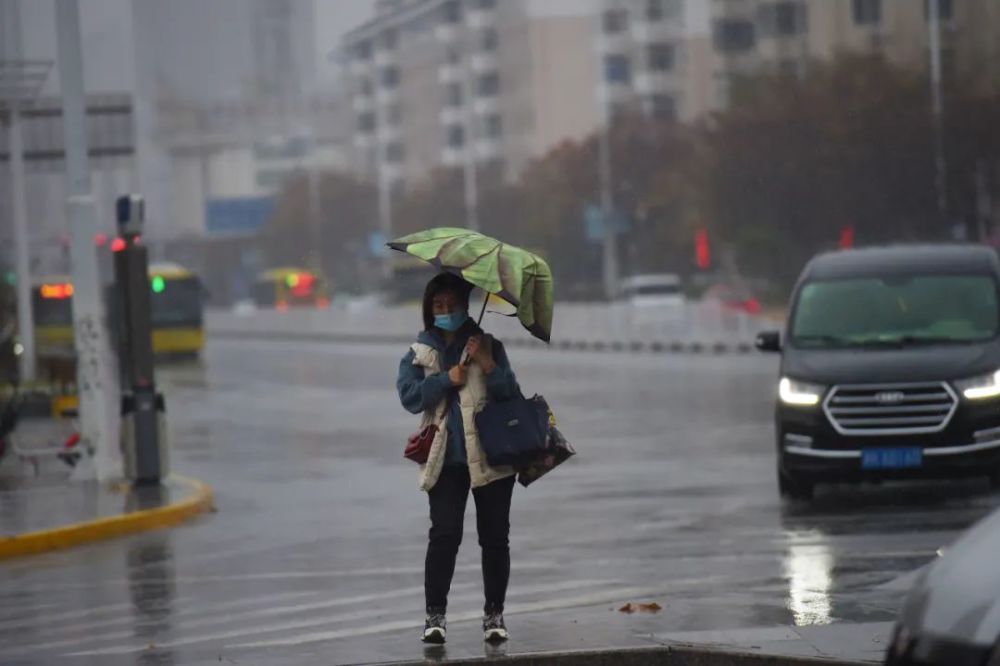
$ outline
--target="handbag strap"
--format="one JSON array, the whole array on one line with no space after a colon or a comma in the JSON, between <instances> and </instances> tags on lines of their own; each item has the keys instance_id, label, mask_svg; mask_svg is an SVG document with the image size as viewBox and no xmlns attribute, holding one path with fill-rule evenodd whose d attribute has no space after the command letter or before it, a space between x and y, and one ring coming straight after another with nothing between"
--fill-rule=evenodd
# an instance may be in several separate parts
<instances>
[{"instance_id":1,"label":"handbag strap","mask_svg":"<svg viewBox=\"0 0 1000 666\"><path fill-rule=\"evenodd\" d=\"M452 391L449 387L447 396L444 400L444 404L439 416L435 420L434 425L440 429L441 425L444 421L449 411L451 403L453 399Z\"/></svg>"}]
</instances>

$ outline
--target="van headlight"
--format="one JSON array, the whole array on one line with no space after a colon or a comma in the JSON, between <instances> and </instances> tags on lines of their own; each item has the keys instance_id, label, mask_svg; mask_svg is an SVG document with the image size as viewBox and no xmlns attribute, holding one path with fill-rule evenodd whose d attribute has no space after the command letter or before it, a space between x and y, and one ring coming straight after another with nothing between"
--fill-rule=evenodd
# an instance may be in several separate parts
<instances>
[{"instance_id":1,"label":"van headlight","mask_svg":"<svg viewBox=\"0 0 1000 666\"><path fill-rule=\"evenodd\" d=\"M809 407L817 405L825 391L825 387L795 380L785 377L780 380L779 385L779 398L784 404L789 405Z\"/></svg>"},{"instance_id":2,"label":"van headlight","mask_svg":"<svg viewBox=\"0 0 1000 666\"><path fill-rule=\"evenodd\" d=\"M973 400L979 400L993 398L1000 396L1000 370L990 374L954 382L956 387L966 399Z\"/></svg>"}]
</instances>

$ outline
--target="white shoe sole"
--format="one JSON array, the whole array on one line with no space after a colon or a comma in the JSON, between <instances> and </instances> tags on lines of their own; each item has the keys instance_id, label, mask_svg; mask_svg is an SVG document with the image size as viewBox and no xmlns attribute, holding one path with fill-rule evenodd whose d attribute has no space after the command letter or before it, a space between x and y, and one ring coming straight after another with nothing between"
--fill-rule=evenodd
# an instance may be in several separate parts
<instances>
[{"instance_id":1,"label":"white shoe sole","mask_svg":"<svg viewBox=\"0 0 1000 666\"><path fill-rule=\"evenodd\" d=\"M423 635L423 642L433 644L444 644L446 641L446 634L445 630L438 628L426 629Z\"/></svg>"},{"instance_id":2,"label":"white shoe sole","mask_svg":"<svg viewBox=\"0 0 1000 666\"><path fill-rule=\"evenodd\" d=\"M489 629L484 634L484 641L492 643L506 641L509 637L506 629Z\"/></svg>"}]
</instances>

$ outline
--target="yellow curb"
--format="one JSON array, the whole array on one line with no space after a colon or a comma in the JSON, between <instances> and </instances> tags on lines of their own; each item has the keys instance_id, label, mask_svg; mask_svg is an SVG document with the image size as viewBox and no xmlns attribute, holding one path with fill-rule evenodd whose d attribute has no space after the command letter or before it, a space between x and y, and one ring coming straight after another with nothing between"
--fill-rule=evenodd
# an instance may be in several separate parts
<instances>
[{"instance_id":1,"label":"yellow curb","mask_svg":"<svg viewBox=\"0 0 1000 666\"><path fill-rule=\"evenodd\" d=\"M9 537L0 537L0 560L54 551L141 532L161 529L173 526L213 508L213 494L209 486L195 479L173 476L171 480L191 488L192 496L178 502L159 507L67 525L52 529L24 533Z\"/></svg>"}]
</instances>

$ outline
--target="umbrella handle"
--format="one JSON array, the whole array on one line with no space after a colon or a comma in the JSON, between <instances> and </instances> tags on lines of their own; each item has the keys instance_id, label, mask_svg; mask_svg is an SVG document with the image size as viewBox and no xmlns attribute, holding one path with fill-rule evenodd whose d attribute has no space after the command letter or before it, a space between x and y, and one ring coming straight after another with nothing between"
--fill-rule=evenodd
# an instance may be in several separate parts
<instances>
[{"instance_id":1,"label":"umbrella handle","mask_svg":"<svg viewBox=\"0 0 1000 666\"><path fill-rule=\"evenodd\" d=\"M477 321L477 325L481 326L481 323L485 313L490 293L484 291L484 300L482 308L479 317Z\"/></svg>"}]
</instances>

